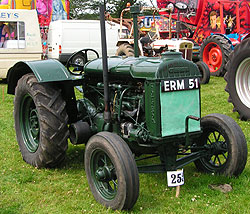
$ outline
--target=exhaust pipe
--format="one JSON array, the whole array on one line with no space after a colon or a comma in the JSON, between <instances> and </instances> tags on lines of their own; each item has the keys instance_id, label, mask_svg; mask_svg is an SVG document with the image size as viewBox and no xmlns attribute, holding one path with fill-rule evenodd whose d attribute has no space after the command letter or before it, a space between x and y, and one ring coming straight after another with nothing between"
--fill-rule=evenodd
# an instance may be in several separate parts
<instances>
[{"instance_id":1,"label":"exhaust pipe","mask_svg":"<svg viewBox=\"0 0 250 214\"><path fill-rule=\"evenodd\" d=\"M139 57L138 39L138 29L137 18L140 13L140 7L139 5L135 5L130 7L130 11L132 15L133 19L134 37L134 51L135 57Z\"/></svg>"},{"instance_id":2,"label":"exhaust pipe","mask_svg":"<svg viewBox=\"0 0 250 214\"><path fill-rule=\"evenodd\" d=\"M105 11L104 5L101 4L100 7L100 16L101 34L102 53L103 75L104 91L104 103L105 107L104 114L104 120L108 125L111 121L110 102L109 93L109 84L108 73L107 54L106 36L105 19L105 15L104 17Z\"/></svg>"}]
</instances>

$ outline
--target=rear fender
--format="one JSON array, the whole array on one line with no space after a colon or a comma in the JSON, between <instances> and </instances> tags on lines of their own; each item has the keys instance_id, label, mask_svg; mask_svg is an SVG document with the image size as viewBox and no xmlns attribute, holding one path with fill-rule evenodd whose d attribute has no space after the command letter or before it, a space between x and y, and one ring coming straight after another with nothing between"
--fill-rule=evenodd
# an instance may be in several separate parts
<instances>
[{"instance_id":1,"label":"rear fender","mask_svg":"<svg viewBox=\"0 0 250 214\"><path fill-rule=\"evenodd\" d=\"M34 73L39 83L40 82L59 82L68 80L72 80L72 76L71 75L64 66L64 65L59 62L60 61L49 59L51 60L30 61L21 61L17 63L12 67L8 70L7 78L8 84L8 93L11 94L15 94L15 88L19 79L24 75L28 73Z\"/></svg>"},{"instance_id":2,"label":"rear fender","mask_svg":"<svg viewBox=\"0 0 250 214\"><path fill-rule=\"evenodd\" d=\"M60 88L63 98L66 102L66 110L69 117L69 123L77 122L77 111L76 100L74 92L74 85L72 80L75 79L59 61L50 59L50 60L33 61L25 62L19 62L9 69L7 76L8 86L8 94L15 94L15 89L17 85L18 80L24 75L28 73L34 73L38 81L42 83L48 82L52 82L56 84L58 88Z\"/></svg>"}]
</instances>

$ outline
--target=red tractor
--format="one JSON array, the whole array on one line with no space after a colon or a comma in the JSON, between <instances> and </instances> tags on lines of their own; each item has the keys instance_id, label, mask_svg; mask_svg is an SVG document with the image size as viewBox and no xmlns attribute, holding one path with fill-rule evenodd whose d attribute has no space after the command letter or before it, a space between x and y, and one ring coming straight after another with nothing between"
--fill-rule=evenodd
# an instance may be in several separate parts
<instances>
[{"instance_id":1,"label":"red tractor","mask_svg":"<svg viewBox=\"0 0 250 214\"><path fill-rule=\"evenodd\" d=\"M167 8L171 4L178 2L183 2L189 5L186 13L180 17L181 22L181 36L187 37L200 45L200 59L204 61L208 66L212 75L217 76L223 76L226 71L225 66L228 61L229 54L234 48L238 44L244 39L250 36L250 0L208 0L157 0L158 8ZM177 10L172 16L172 18L177 20ZM160 15L168 15L163 13Z\"/></svg>"}]
</instances>

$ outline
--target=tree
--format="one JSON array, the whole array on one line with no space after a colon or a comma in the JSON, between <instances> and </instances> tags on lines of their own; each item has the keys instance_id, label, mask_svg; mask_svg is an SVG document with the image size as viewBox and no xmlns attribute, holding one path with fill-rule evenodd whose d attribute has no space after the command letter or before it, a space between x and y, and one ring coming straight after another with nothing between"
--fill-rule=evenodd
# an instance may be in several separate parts
<instances>
[{"instance_id":1,"label":"tree","mask_svg":"<svg viewBox=\"0 0 250 214\"><path fill-rule=\"evenodd\" d=\"M130 5L134 5L136 3L140 3L138 4L145 5L142 0L93 0L70 0L70 18L73 19L99 19L99 9L100 3L105 1L106 5L106 11L112 15L112 17L116 17L116 18L120 17L121 11L125 8L126 8L127 3L130 3ZM128 13L127 16L129 15Z\"/></svg>"}]
</instances>

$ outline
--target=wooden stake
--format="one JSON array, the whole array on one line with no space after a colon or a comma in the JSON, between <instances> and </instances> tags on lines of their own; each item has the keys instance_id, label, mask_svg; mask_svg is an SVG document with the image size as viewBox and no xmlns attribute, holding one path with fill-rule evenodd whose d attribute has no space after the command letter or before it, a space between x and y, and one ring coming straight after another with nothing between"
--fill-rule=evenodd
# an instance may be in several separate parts
<instances>
[{"instance_id":1,"label":"wooden stake","mask_svg":"<svg viewBox=\"0 0 250 214\"><path fill-rule=\"evenodd\" d=\"M180 186L176 186L176 198L178 198L180 194Z\"/></svg>"},{"instance_id":2,"label":"wooden stake","mask_svg":"<svg viewBox=\"0 0 250 214\"><path fill-rule=\"evenodd\" d=\"M176 198L178 198L180 194L180 185L178 186L176 186ZM176 170L179 171L183 171L180 169Z\"/></svg>"}]
</instances>

